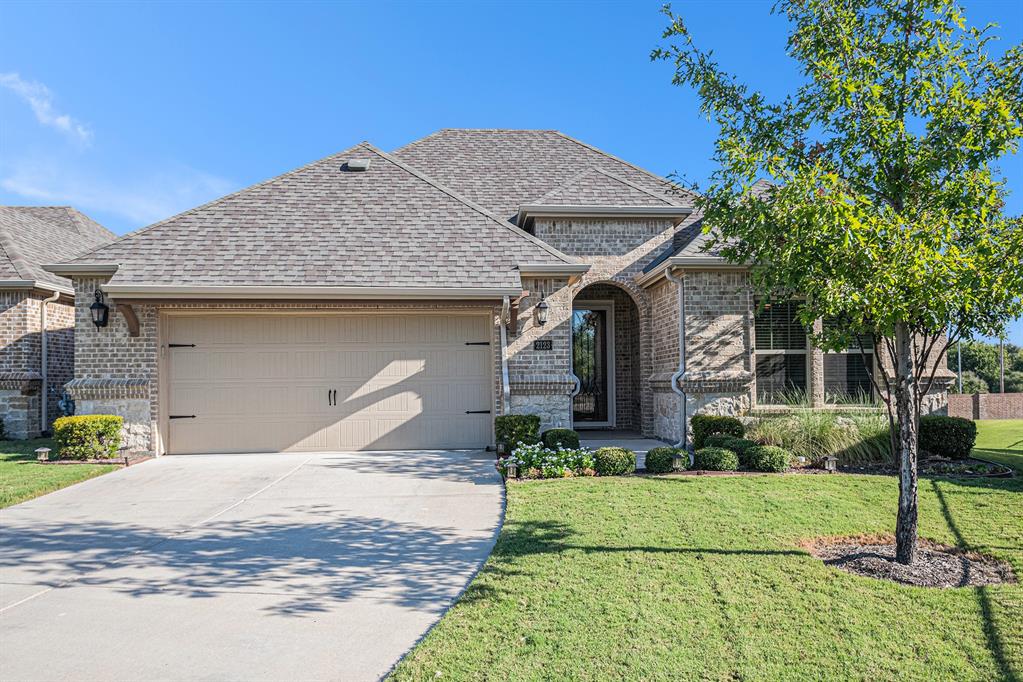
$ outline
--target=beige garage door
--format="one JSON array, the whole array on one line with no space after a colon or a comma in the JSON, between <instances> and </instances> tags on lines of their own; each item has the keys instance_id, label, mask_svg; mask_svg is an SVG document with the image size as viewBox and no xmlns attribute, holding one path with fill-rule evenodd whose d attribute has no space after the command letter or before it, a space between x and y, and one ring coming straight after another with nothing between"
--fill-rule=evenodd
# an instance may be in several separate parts
<instances>
[{"instance_id":1,"label":"beige garage door","mask_svg":"<svg viewBox=\"0 0 1023 682\"><path fill-rule=\"evenodd\" d=\"M491 442L492 376L489 316L477 314L368 314L332 315L204 315L167 317L166 343L168 452L175 453L483 448Z\"/></svg>"}]
</instances>

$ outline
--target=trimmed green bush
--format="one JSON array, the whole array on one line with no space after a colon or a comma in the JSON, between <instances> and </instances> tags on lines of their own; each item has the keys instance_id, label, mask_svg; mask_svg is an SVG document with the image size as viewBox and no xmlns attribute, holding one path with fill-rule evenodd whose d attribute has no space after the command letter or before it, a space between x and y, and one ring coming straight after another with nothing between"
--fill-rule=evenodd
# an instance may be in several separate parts
<instances>
[{"instance_id":1,"label":"trimmed green bush","mask_svg":"<svg viewBox=\"0 0 1023 682\"><path fill-rule=\"evenodd\" d=\"M975 422L963 418L943 416L927 416L921 417L918 438L919 448L932 454L953 459L963 459L969 457L975 443L977 431Z\"/></svg>"},{"instance_id":2,"label":"trimmed green bush","mask_svg":"<svg viewBox=\"0 0 1023 682\"><path fill-rule=\"evenodd\" d=\"M724 448L716 447L705 447L695 452L694 457L694 467L696 470L719 471L736 471L739 467L739 463L738 456L732 451Z\"/></svg>"},{"instance_id":3,"label":"trimmed green bush","mask_svg":"<svg viewBox=\"0 0 1023 682\"><path fill-rule=\"evenodd\" d=\"M645 468L650 473L666 473L671 472L674 468L674 459L676 455L681 456L681 468L685 469L688 463L688 456L684 450L668 446L654 448L647 452L645 460Z\"/></svg>"},{"instance_id":4,"label":"trimmed green bush","mask_svg":"<svg viewBox=\"0 0 1023 682\"><path fill-rule=\"evenodd\" d=\"M715 434L725 434L740 438L744 436L745 429L741 421L733 417L698 414L692 417L691 422L693 433L694 448L698 450L706 447L706 438Z\"/></svg>"},{"instance_id":5,"label":"trimmed green bush","mask_svg":"<svg viewBox=\"0 0 1023 682\"><path fill-rule=\"evenodd\" d=\"M789 452L780 447L767 445L768 446L758 446L750 448L746 453L749 463L747 466L757 471L768 472L782 472L789 468L792 456Z\"/></svg>"},{"instance_id":6,"label":"trimmed green bush","mask_svg":"<svg viewBox=\"0 0 1023 682\"><path fill-rule=\"evenodd\" d=\"M741 467L746 468L752 468L752 463L748 456L748 451L752 448L757 447L759 444L754 441L723 434L714 434L706 439L705 445L708 447L719 447L724 448L736 453Z\"/></svg>"},{"instance_id":7,"label":"trimmed green bush","mask_svg":"<svg viewBox=\"0 0 1023 682\"><path fill-rule=\"evenodd\" d=\"M542 433L542 443L549 449L556 450L560 448L575 449L580 448L580 441L578 433L573 430L564 428L553 428Z\"/></svg>"},{"instance_id":8,"label":"trimmed green bush","mask_svg":"<svg viewBox=\"0 0 1023 682\"><path fill-rule=\"evenodd\" d=\"M540 442L540 417L536 415L502 415L495 418L495 434L497 443L505 445L505 451L510 452L520 444L532 445Z\"/></svg>"},{"instance_id":9,"label":"trimmed green bush","mask_svg":"<svg viewBox=\"0 0 1023 682\"><path fill-rule=\"evenodd\" d=\"M625 448L611 447L603 447L593 452L594 468L598 476L608 476L629 474L634 472L636 467L636 456L634 452Z\"/></svg>"},{"instance_id":10,"label":"trimmed green bush","mask_svg":"<svg viewBox=\"0 0 1023 682\"><path fill-rule=\"evenodd\" d=\"M123 423L122 417L114 415L80 415L57 418L53 424L54 438L58 447L58 458L78 460L111 458L117 456L121 443L120 433Z\"/></svg>"},{"instance_id":11,"label":"trimmed green bush","mask_svg":"<svg viewBox=\"0 0 1023 682\"><path fill-rule=\"evenodd\" d=\"M7 440L6 428L4 422L2 418L0 418L0 440Z\"/></svg>"}]
</instances>

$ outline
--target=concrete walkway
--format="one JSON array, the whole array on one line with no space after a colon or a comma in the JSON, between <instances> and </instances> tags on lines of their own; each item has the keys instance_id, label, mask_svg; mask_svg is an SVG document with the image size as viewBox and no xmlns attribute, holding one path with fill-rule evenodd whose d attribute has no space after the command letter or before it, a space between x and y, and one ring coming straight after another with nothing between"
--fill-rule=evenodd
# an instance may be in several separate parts
<instances>
[{"instance_id":1,"label":"concrete walkway","mask_svg":"<svg viewBox=\"0 0 1023 682\"><path fill-rule=\"evenodd\" d=\"M488 453L421 452L413 453L168 456L103 476L0 512L0 680L373 680L384 674L448 608L492 549L502 516L503 486Z\"/></svg>"}]
</instances>

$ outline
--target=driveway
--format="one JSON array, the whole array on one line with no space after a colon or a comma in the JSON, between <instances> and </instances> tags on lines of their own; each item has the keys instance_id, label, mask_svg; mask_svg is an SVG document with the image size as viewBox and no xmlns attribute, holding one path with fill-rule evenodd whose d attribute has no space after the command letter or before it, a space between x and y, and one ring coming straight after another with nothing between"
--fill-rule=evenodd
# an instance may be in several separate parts
<instances>
[{"instance_id":1,"label":"driveway","mask_svg":"<svg viewBox=\"0 0 1023 682\"><path fill-rule=\"evenodd\" d=\"M363 680L380 678L434 624L466 585L493 547L502 516L502 486L490 454L434 451L417 453L208 455L164 457L94 479L0 512L0 680Z\"/></svg>"}]
</instances>

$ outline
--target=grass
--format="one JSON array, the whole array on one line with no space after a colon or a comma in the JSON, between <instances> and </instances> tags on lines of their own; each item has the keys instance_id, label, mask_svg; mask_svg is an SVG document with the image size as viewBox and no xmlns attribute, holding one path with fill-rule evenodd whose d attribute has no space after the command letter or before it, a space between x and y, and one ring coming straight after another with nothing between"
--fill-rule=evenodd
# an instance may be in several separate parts
<instances>
[{"instance_id":1,"label":"grass","mask_svg":"<svg viewBox=\"0 0 1023 682\"><path fill-rule=\"evenodd\" d=\"M394 679L519 680L560 679L870 680L1023 680L1023 586L1018 584L977 588L941 589L914 588L850 575L825 566L798 547L802 538L894 532L897 489L895 477L842 475L659 478L583 478L510 484L506 521L495 550L462 599L394 671ZM925 478L920 481L921 536L998 556L1023 577L1023 478L982 480ZM981 433L1002 449L985 423Z\"/></svg>"},{"instance_id":2,"label":"grass","mask_svg":"<svg viewBox=\"0 0 1023 682\"><path fill-rule=\"evenodd\" d=\"M1012 467L1018 471L1023 471L1023 419L1015 420L980 420L976 422L978 427L978 434L973 454L981 458L999 462Z\"/></svg>"},{"instance_id":3,"label":"grass","mask_svg":"<svg viewBox=\"0 0 1023 682\"><path fill-rule=\"evenodd\" d=\"M83 464L42 465L36 462L35 449L41 447L55 448L51 439L36 439L21 441L0 441L0 508L4 508L114 470L117 466L109 465Z\"/></svg>"}]
</instances>

